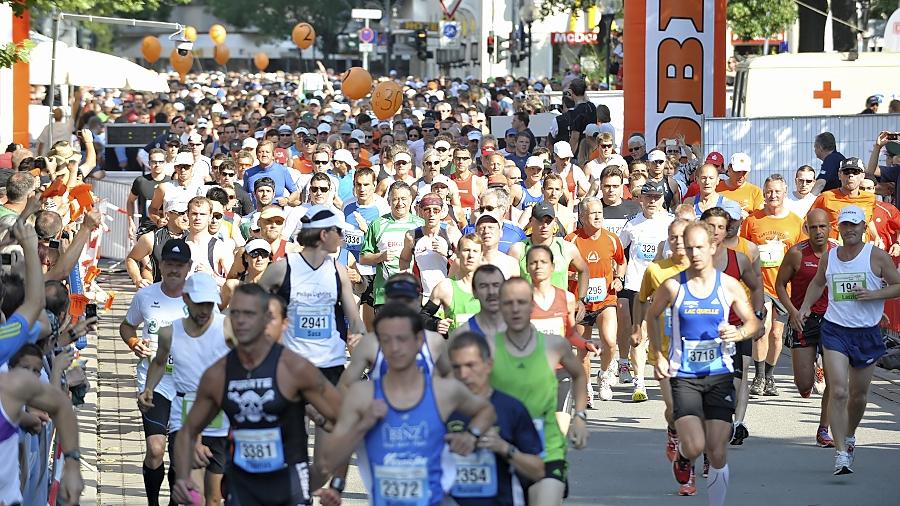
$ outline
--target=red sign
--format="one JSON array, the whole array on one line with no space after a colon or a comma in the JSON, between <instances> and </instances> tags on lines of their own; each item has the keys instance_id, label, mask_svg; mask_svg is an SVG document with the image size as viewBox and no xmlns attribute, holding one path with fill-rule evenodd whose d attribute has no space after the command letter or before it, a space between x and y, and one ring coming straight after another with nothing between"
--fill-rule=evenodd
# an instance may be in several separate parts
<instances>
[{"instance_id":1,"label":"red sign","mask_svg":"<svg viewBox=\"0 0 900 506\"><path fill-rule=\"evenodd\" d=\"M599 34L596 32L551 32L551 43L554 45L599 45Z\"/></svg>"}]
</instances>

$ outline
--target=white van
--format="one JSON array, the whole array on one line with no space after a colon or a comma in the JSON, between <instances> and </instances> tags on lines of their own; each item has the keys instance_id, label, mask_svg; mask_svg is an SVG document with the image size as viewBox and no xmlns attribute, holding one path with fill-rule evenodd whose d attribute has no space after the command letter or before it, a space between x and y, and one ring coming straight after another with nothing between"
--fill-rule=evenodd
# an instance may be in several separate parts
<instances>
[{"instance_id":1,"label":"white van","mask_svg":"<svg viewBox=\"0 0 900 506\"><path fill-rule=\"evenodd\" d=\"M738 64L733 92L731 117L748 117L847 115L860 113L865 107L867 97L880 94L882 101L879 113L887 112L889 100L900 98L900 53L866 52L859 54L857 60L849 61L844 53L802 53L752 57Z\"/></svg>"}]
</instances>

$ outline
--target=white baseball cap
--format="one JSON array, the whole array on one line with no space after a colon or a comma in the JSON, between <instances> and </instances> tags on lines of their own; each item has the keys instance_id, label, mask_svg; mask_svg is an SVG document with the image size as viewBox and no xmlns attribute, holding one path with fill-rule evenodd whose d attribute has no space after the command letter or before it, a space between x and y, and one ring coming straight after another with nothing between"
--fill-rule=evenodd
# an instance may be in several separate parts
<instances>
[{"instance_id":1,"label":"white baseball cap","mask_svg":"<svg viewBox=\"0 0 900 506\"><path fill-rule=\"evenodd\" d=\"M258 141L251 137L247 137L242 143L242 149L246 149L255 150L258 145Z\"/></svg>"},{"instance_id":2,"label":"white baseball cap","mask_svg":"<svg viewBox=\"0 0 900 506\"><path fill-rule=\"evenodd\" d=\"M736 153L731 156L730 163L731 167L734 171L745 172L749 172L751 168L751 162L750 158L747 154L743 153Z\"/></svg>"},{"instance_id":3,"label":"white baseball cap","mask_svg":"<svg viewBox=\"0 0 900 506\"><path fill-rule=\"evenodd\" d=\"M353 158L352 154L348 150L344 149L339 149L334 152L332 159L334 161L341 161L347 163L351 168L356 167L357 163Z\"/></svg>"},{"instance_id":4,"label":"white baseball cap","mask_svg":"<svg viewBox=\"0 0 900 506\"><path fill-rule=\"evenodd\" d=\"M450 143L447 141L442 139L442 140L437 141L434 145L435 149L444 147L442 148L450 149L451 147Z\"/></svg>"},{"instance_id":5,"label":"white baseball cap","mask_svg":"<svg viewBox=\"0 0 900 506\"><path fill-rule=\"evenodd\" d=\"M544 167L544 159L538 156L530 156L525 163L525 167Z\"/></svg>"},{"instance_id":6,"label":"white baseball cap","mask_svg":"<svg viewBox=\"0 0 900 506\"><path fill-rule=\"evenodd\" d=\"M838 218L838 223L842 223L847 222L857 224L865 222L866 220L865 212L860 207L853 205L845 207L840 211Z\"/></svg>"},{"instance_id":7,"label":"white baseball cap","mask_svg":"<svg viewBox=\"0 0 900 506\"><path fill-rule=\"evenodd\" d=\"M482 136L481 132L480 132L476 130L472 130L474 131L470 131L467 135L468 140L473 141L481 140Z\"/></svg>"},{"instance_id":8,"label":"white baseball cap","mask_svg":"<svg viewBox=\"0 0 900 506\"><path fill-rule=\"evenodd\" d=\"M332 129L331 125L327 123L320 123L317 128L317 132L322 133L330 133Z\"/></svg>"},{"instance_id":9,"label":"white baseball cap","mask_svg":"<svg viewBox=\"0 0 900 506\"><path fill-rule=\"evenodd\" d=\"M301 220L301 228L322 229L336 227L344 231L349 231L354 230L354 227L346 223L343 215L339 213L331 206L320 205L316 205L309 208Z\"/></svg>"},{"instance_id":10,"label":"white baseball cap","mask_svg":"<svg viewBox=\"0 0 900 506\"><path fill-rule=\"evenodd\" d=\"M217 304L221 303L218 286L215 280L210 274L203 272L197 272L190 276L187 280L184 286L184 292L190 299L193 303L213 303Z\"/></svg>"},{"instance_id":11,"label":"white baseball cap","mask_svg":"<svg viewBox=\"0 0 900 506\"><path fill-rule=\"evenodd\" d=\"M308 129L304 127L300 126L293 131L294 134L303 134L308 136L310 133Z\"/></svg>"},{"instance_id":12,"label":"white baseball cap","mask_svg":"<svg viewBox=\"0 0 900 506\"><path fill-rule=\"evenodd\" d=\"M194 162L194 158L192 154L188 152L179 152L176 156L173 165L175 166L184 165L188 165L193 166Z\"/></svg>"},{"instance_id":13,"label":"white baseball cap","mask_svg":"<svg viewBox=\"0 0 900 506\"><path fill-rule=\"evenodd\" d=\"M598 135L601 133L601 129L599 125L595 123L592 123L587 125L584 131L584 135L587 137L593 137Z\"/></svg>"},{"instance_id":14,"label":"white baseball cap","mask_svg":"<svg viewBox=\"0 0 900 506\"><path fill-rule=\"evenodd\" d=\"M654 148L648 155L648 160L652 162L661 161L665 162L667 159L666 154L659 150Z\"/></svg>"},{"instance_id":15,"label":"white baseball cap","mask_svg":"<svg viewBox=\"0 0 900 506\"><path fill-rule=\"evenodd\" d=\"M412 162L411 156L407 153L403 152L398 152L394 157L394 161L401 161Z\"/></svg>"},{"instance_id":16,"label":"white baseball cap","mask_svg":"<svg viewBox=\"0 0 900 506\"><path fill-rule=\"evenodd\" d=\"M362 144L363 143L365 143L366 137L365 132L359 129L354 129L350 134L351 139L355 139Z\"/></svg>"},{"instance_id":17,"label":"white baseball cap","mask_svg":"<svg viewBox=\"0 0 900 506\"><path fill-rule=\"evenodd\" d=\"M188 201L184 199L179 196L176 196L169 199L166 199L164 203L164 210L166 213L171 212L180 212L178 213L186 212L188 207Z\"/></svg>"},{"instance_id":18,"label":"white baseball cap","mask_svg":"<svg viewBox=\"0 0 900 506\"><path fill-rule=\"evenodd\" d=\"M270 244L266 241L262 239L253 239L246 244L244 251L248 253L259 250L263 250L270 254L271 254L271 248Z\"/></svg>"},{"instance_id":19,"label":"white baseball cap","mask_svg":"<svg viewBox=\"0 0 900 506\"><path fill-rule=\"evenodd\" d=\"M555 155L561 158L572 158L574 155L572 151L571 147L568 141L557 141L553 146L553 151Z\"/></svg>"}]
</instances>

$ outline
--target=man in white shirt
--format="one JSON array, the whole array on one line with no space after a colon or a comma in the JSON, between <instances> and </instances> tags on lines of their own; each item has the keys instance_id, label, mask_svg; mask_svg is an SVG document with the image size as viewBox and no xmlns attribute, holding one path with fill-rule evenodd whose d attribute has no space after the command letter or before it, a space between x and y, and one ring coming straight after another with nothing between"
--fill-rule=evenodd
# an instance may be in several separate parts
<instances>
[{"instance_id":1,"label":"man in white shirt","mask_svg":"<svg viewBox=\"0 0 900 506\"><path fill-rule=\"evenodd\" d=\"M784 199L784 206L790 211L802 218L805 217L817 196L811 192L816 181L816 171L810 165L804 165L797 169L795 176L795 190L788 196Z\"/></svg>"}]
</instances>

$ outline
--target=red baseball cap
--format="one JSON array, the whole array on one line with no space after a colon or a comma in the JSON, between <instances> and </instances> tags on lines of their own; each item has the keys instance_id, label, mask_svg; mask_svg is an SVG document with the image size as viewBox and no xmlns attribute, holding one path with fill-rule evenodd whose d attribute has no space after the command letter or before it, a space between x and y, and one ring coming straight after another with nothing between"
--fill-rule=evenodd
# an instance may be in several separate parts
<instances>
[{"instance_id":1,"label":"red baseball cap","mask_svg":"<svg viewBox=\"0 0 900 506\"><path fill-rule=\"evenodd\" d=\"M717 166L721 166L725 164L724 156L720 152L712 151L706 158L705 163L712 164Z\"/></svg>"},{"instance_id":2,"label":"red baseball cap","mask_svg":"<svg viewBox=\"0 0 900 506\"><path fill-rule=\"evenodd\" d=\"M501 174L496 174L488 177L488 187L496 187L494 186L504 187L508 186L509 182L508 178Z\"/></svg>"},{"instance_id":3,"label":"red baseball cap","mask_svg":"<svg viewBox=\"0 0 900 506\"><path fill-rule=\"evenodd\" d=\"M481 148L481 152L482 158L486 158L491 155L496 151L494 147L489 145Z\"/></svg>"}]
</instances>

